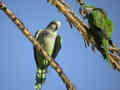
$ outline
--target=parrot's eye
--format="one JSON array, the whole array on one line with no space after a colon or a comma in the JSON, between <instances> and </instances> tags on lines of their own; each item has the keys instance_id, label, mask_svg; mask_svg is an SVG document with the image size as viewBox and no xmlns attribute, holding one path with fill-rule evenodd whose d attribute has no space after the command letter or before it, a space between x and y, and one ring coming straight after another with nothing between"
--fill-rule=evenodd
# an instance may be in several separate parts
<instances>
[{"instance_id":1,"label":"parrot's eye","mask_svg":"<svg viewBox=\"0 0 120 90\"><path fill-rule=\"evenodd\" d=\"M85 11L82 12L84 16L86 13Z\"/></svg>"},{"instance_id":2,"label":"parrot's eye","mask_svg":"<svg viewBox=\"0 0 120 90\"><path fill-rule=\"evenodd\" d=\"M86 15L86 11L82 8L79 9L81 15L84 16Z\"/></svg>"}]
</instances>

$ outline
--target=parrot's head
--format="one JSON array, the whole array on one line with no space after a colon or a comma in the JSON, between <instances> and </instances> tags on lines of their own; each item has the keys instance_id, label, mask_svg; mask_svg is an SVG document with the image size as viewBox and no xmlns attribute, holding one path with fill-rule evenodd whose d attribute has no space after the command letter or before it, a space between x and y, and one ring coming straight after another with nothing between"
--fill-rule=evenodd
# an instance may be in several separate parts
<instances>
[{"instance_id":1,"label":"parrot's head","mask_svg":"<svg viewBox=\"0 0 120 90\"><path fill-rule=\"evenodd\" d=\"M88 18L89 14L91 13L93 9L97 8L96 7L91 5L85 6L87 5L84 5L80 7L80 13L83 17L84 18Z\"/></svg>"},{"instance_id":2,"label":"parrot's head","mask_svg":"<svg viewBox=\"0 0 120 90\"><path fill-rule=\"evenodd\" d=\"M47 29L52 31L53 32L57 32L57 31L60 27L61 26L61 22L59 21L52 21L52 23L51 21L49 25L48 23Z\"/></svg>"}]
</instances>

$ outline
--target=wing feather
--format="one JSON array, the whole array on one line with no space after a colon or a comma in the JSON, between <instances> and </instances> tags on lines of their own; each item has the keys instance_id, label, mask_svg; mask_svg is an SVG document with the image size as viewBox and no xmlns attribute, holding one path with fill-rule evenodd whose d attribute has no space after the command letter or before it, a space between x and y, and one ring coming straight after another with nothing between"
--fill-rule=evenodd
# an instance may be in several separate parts
<instances>
[{"instance_id":1,"label":"wing feather","mask_svg":"<svg viewBox=\"0 0 120 90\"><path fill-rule=\"evenodd\" d=\"M34 56L37 67L38 66L37 55L37 51L35 47L35 45L33 48L34 52ZM39 35L42 30L38 30L35 34L35 36L34 36L37 41L38 39Z\"/></svg>"},{"instance_id":2,"label":"wing feather","mask_svg":"<svg viewBox=\"0 0 120 90\"><path fill-rule=\"evenodd\" d=\"M61 48L62 40L60 35L57 35L55 42L54 48L52 56L53 59L55 59L59 52Z\"/></svg>"}]
</instances>

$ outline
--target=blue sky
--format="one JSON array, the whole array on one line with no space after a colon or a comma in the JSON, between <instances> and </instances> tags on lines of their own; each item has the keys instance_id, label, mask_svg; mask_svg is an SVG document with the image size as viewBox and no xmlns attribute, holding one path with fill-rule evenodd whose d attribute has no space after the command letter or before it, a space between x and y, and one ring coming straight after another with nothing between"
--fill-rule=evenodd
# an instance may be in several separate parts
<instances>
[{"instance_id":1,"label":"blue sky","mask_svg":"<svg viewBox=\"0 0 120 90\"><path fill-rule=\"evenodd\" d=\"M70 28L64 16L53 6L52 6L45 1L47 0L3 0L8 7L15 13L15 15L23 21L25 25L30 31L33 35L35 33L37 29L44 29L48 23L52 21L53 20L58 20L62 22L62 25L59 31L59 33L62 37L63 38L63 42L62 49L56 59L63 69L64 71L67 75L73 82L78 90L120 90L120 84L119 86L120 77L119 79L120 74L119 72L112 70L112 69L108 63L104 61L102 57L98 51L94 52L91 51L90 46L89 48L85 48L82 36L80 34L75 28L71 29ZM4 13L0 11L0 42L1 40L0 49L0 90L34 90L35 75L36 71L36 67L33 54L33 47L31 43L22 34L19 30ZM115 25L115 30L113 33L112 40L120 46L120 21L120 11L119 13L120 4L119 6L120 1L118 0L85 0L90 4L95 5L95 6L103 8L107 11L108 15L114 23ZM54 70L50 67L49 66L49 71L45 85L43 86L43 90L66 90L65 86L62 81ZM75 3L75 0L65 0L72 6L74 10L80 6Z\"/></svg>"}]
</instances>

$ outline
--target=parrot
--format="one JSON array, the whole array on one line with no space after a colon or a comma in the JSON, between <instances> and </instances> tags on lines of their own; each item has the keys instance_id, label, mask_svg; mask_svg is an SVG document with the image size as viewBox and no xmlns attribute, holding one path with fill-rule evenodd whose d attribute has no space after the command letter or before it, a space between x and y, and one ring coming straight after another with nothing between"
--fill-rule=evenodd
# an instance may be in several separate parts
<instances>
[{"instance_id":1,"label":"parrot","mask_svg":"<svg viewBox=\"0 0 120 90\"><path fill-rule=\"evenodd\" d=\"M114 29L114 24L111 20L107 15L104 9L100 8L96 8L95 6L89 5L85 5L87 4L83 2L79 5L81 5L80 10L80 14L84 17L82 18L87 19L89 27L89 30L87 31L89 36L88 36L89 38L92 34L93 38L94 36L95 46L97 46L99 50L100 48L103 52L100 53L103 55L104 59L105 59L109 62L108 63L112 64L111 63L109 56L109 49L111 45L112 47L112 41L111 39L112 33Z\"/></svg>"},{"instance_id":2,"label":"parrot","mask_svg":"<svg viewBox=\"0 0 120 90\"><path fill-rule=\"evenodd\" d=\"M50 56L54 59L55 59L59 52L61 48L62 41L61 41L62 39L60 35L58 34L57 34L59 27L60 29L61 23L60 21L51 21L44 30L39 30L41 29L37 30L37 32L35 34L35 38L45 50L48 54ZM34 45L33 50L34 48L34 56L37 68L36 76L35 89L37 90L41 90L43 85L45 83L46 77L47 72L48 74L48 69L49 63L44 57L39 50L36 49Z\"/></svg>"}]
</instances>

